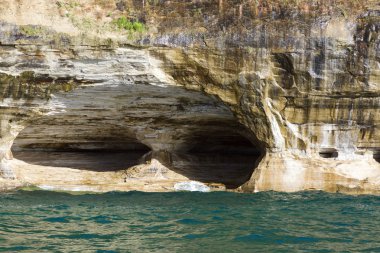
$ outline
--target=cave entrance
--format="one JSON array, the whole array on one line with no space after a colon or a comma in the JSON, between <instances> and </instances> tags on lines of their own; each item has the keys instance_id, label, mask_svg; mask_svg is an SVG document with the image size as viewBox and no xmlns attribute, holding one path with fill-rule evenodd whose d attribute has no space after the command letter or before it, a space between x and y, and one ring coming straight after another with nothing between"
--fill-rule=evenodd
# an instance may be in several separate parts
<instances>
[{"instance_id":1,"label":"cave entrance","mask_svg":"<svg viewBox=\"0 0 380 253\"><path fill-rule=\"evenodd\" d=\"M254 134L242 125L228 107L215 98L196 91L191 91L178 87L171 86L165 87L146 85L121 85L117 86L95 86L55 95L49 103L64 105L63 109L35 120L17 136L11 151L15 158L34 165L71 168L94 171L110 171L125 170L135 165L143 165L138 168L144 171L137 176L154 180L156 176L155 163L145 163L150 157L146 154L150 152L154 155L161 152L169 154L169 159L158 160L169 169L192 180L208 183L220 183L231 189L236 188L248 181L265 151L264 146L256 140ZM156 180L177 180L176 176L169 173L167 177L162 177ZM54 178L58 183L62 178ZM131 174L135 168L131 168Z\"/></svg>"},{"instance_id":2,"label":"cave entrance","mask_svg":"<svg viewBox=\"0 0 380 253\"><path fill-rule=\"evenodd\" d=\"M248 181L265 152L261 144L253 138L247 138L242 134L231 130L218 132L212 131L208 132L194 133L194 137L187 140L187 145L181 150L179 150L171 156L171 162L174 170L178 173L184 175L192 180L208 183L222 183L229 189L233 189L238 187Z\"/></svg>"},{"instance_id":3,"label":"cave entrance","mask_svg":"<svg viewBox=\"0 0 380 253\"><path fill-rule=\"evenodd\" d=\"M141 163L141 158L150 151L150 148L134 139L127 139L121 142L108 137L100 139L100 137L95 140L78 140L75 142L68 133L62 141L56 136L49 135L49 131L38 131L32 126L23 130L16 139L12 148L12 153L15 158L34 165L57 167L63 167L100 172L109 171L116 171L128 168Z\"/></svg>"},{"instance_id":4,"label":"cave entrance","mask_svg":"<svg viewBox=\"0 0 380 253\"><path fill-rule=\"evenodd\" d=\"M48 127L41 131L36 130L42 126L38 124L24 129L15 140L12 149L12 153L15 158L34 165L54 167L63 167L100 172L124 170L136 165L144 163L144 159L149 160L153 157L146 154L154 154L149 147L141 143L136 139L124 137L124 141L113 139L109 136L101 138L91 134L92 140L78 139L74 136L81 131L56 130L54 126ZM184 136L182 142L175 150L171 150L169 159L159 160L171 170L192 180L208 183L221 183L228 189L235 189L248 181L265 152L263 146L256 140L241 132L222 127L218 130L214 128L202 131L191 132ZM64 137L59 137L58 133L63 133Z\"/></svg>"}]
</instances>

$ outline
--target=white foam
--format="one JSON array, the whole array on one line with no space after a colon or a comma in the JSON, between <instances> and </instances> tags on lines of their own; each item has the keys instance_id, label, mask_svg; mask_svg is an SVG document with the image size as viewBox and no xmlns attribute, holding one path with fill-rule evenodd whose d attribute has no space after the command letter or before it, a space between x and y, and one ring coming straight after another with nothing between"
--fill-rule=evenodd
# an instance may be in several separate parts
<instances>
[{"instance_id":1,"label":"white foam","mask_svg":"<svg viewBox=\"0 0 380 253\"><path fill-rule=\"evenodd\" d=\"M66 186L68 187L62 186L44 185L38 185L37 187L43 190L52 191L64 191L81 192L98 192L97 190L91 187L83 186Z\"/></svg>"},{"instance_id":2,"label":"white foam","mask_svg":"<svg viewBox=\"0 0 380 253\"><path fill-rule=\"evenodd\" d=\"M193 191L204 192L210 192L210 188L206 185L200 182L194 181L189 181L185 182L176 183L173 188L177 191L188 191L195 192Z\"/></svg>"}]
</instances>

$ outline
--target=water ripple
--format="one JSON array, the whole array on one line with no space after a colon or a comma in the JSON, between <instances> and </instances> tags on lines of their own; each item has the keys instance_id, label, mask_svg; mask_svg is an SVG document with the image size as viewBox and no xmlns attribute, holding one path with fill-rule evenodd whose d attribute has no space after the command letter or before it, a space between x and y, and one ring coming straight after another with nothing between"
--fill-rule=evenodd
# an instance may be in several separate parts
<instances>
[{"instance_id":1,"label":"water ripple","mask_svg":"<svg viewBox=\"0 0 380 253\"><path fill-rule=\"evenodd\" d=\"M67 193L62 193L39 191L20 191L0 195L0 252L24 251L29 252L148 252L380 252L379 236L380 232L380 197L370 196L350 196L317 192L286 193L266 192L255 194L238 194L225 192L203 193L145 193L139 192L72 195Z\"/></svg>"}]
</instances>

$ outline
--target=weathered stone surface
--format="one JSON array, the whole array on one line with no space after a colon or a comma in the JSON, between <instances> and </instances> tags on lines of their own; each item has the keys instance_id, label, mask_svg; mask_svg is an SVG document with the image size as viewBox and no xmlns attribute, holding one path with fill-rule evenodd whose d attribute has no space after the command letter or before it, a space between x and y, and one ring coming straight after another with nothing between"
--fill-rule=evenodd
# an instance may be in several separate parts
<instances>
[{"instance_id":1,"label":"weathered stone surface","mask_svg":"<svg viewBox=\"0 0 380 253\"><path fill-rule=\"evenodd\" d=\"M1 18L0 30L1 154L1 170L4 177L34 184L55 185L79 185L87 183L76 175L89 174L99 189L112 189L112 181L122 182L115 189L146 189L144 183L160 182L148 189L170 190L175 182L188 179L220 183L245 191L260 191L264 190L293 191L312 189L353 193L379 193L380 189L380 36L380 7L378 1L337 1L333 3L310 1L287 3L280 1L142 1L121 1L86 10L93 2L83 0L70 7L71 1L62 1L56 5L44 0L47 7L40 10L34 23L24 21L25 11L16 14L21 18L16 20L8 13ZM139 165L127 170L127 177L121 172L101 172L54 168L49 169L63 175L48 174L46 167L29 165L12 158L11 145L17 159L17 151L83 151L106 150L150 152L139 161L134 158L130 161ZM117 30L111 20L123 15L146 24L146 30L139 32ZM34 2L19 1L33 10L39 5ZM40 26L51 16L53 21L48 27ZM3 0L0 4L4 9L11 1Z\"/></svg>"}]
</instances>

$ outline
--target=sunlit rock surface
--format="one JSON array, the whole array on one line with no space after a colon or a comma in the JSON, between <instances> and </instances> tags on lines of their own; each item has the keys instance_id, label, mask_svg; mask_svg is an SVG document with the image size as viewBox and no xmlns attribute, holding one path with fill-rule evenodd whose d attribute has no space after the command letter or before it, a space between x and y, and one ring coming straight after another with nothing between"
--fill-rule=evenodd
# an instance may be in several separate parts
<instances>
[{"instance_id":1,"label":"sunlit rock surface","mask_svg":"<svg viewBox=\"0 0 380 253\"><path fill-rule=\"evenodd\" d=\"M291 4L280 1L237 1L233 4L227 1L112 1L94 6L91 0L83 0L73 5L72 1L20 1L16 3L6 0L0 2L0 9L8 10L0 18L0 55L1 127L0 153L3 188L31 184L53 189L81 189L98 191L119 190L173 191L175 183L194 180L208 184L212 188L226 188L249 192L268 190L284 191L319 190L359 194L380 192L380 4L376 1L335 1L335 5L305 1ZM126 31L115 28L113 20L125 15L146 25L143 31ZM24 18L31 13L37 16L32 22Z\"/></svg>"}]
</instances>

